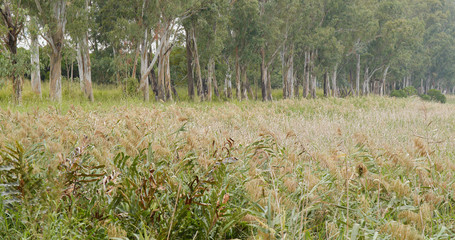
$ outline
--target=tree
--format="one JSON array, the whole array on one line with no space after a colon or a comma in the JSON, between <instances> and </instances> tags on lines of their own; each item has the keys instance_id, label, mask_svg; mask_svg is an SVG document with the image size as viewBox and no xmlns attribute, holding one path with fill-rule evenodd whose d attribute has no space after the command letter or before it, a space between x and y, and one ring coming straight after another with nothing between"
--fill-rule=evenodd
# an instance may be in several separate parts
<instances>
[{"instance_id":1,"label":"tree","mask_svg":"<svg viewBox=\"0 0 455 240\"><path fill-rule=\"evenodd\" d=\"M41 35L46 41L51 48L50 59L50 99L56 101L61 101L62 95L61 68L62 52L64 41L64 36L66 28L67 18L66 20L67 11L67 7L72 5L66 0L51 0L47 1L41 0L30 1L26 1L27 6L32 17L36 17L40 26L47 29L47 31Z\"/></svg>"},{"instance_id":2,"label":"tree","mask_svg":"<svg viewBox=\"0 0 455 240\"><path fill-rule=\"evenodd\" d=\"M0 14L2 15L2 19L0 27L0 32L3 45L8 50L10 54L9 56L11 64L11 71L9 75L11 77L13 84L13 98L16 103L21 103L22 87L22 80L17 69L17 48L18 38L22 31L24 26L24 15L21 8L21 1L3 1L0 5Z\"/></svg>"}]
</instances>

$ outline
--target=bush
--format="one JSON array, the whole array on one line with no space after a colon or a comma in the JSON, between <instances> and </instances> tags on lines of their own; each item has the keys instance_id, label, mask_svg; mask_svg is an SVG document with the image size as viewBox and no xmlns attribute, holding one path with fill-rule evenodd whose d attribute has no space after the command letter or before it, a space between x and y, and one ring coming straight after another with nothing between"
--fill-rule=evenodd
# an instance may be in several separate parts
<instances>
[{"instance_id":1,"label":"bush","mask_svg":"<svg viewBox=\"0 0 455 240\"><path fill-rule=\"evenodd\" d=\"M420 98L425 101L431 101L430 95L429 97L427 94L423 94L419 96L421 97Z\"/></svg>"},{"instance_id":2,"label":"bush","mask_svg":"<svg viewBox=\"0 0 455 240\"><path fill-rule=\"evenodd\" d=\"M414 86L410 86L403 89L403 90L406 94L408 96L416 95L417 93L417 91L415 87Z\"/></svg>"},{"instance_id":3,"label":"bush","mask_svg":"<svg viewBox=\"0 0 455 240\"><path fill-rule=\"evenodd\" d=\"M408 97L408 96L404 90L393 90L391 93L391 97L404 98Z\"/></svg>"},{"instance_id":4,"label":"bush","mask_svg":"<svg viewBox=\"0 0 455 240\"><path fill-rule=\"evenodd\" d=\"M446 98L444 94L441 93L441 91L434 89L430 89L432 90L429 90L427 94L428 94L428 95L432 101L436 101L441 103L445 103L446 102Z\"/></svg>"},{"instance_id":5,"label":"bush","mask_svg":"<svg viewBox=\"0 0 455 240\"><path fill-rule=\"evenodd\" d=\"M122 88L125 95L130 96L136 96L138 95L138 91L137 90L139 86L139 83L137 79L135 78L124 78L122 82Z\"/></svg>"}]
</instances>

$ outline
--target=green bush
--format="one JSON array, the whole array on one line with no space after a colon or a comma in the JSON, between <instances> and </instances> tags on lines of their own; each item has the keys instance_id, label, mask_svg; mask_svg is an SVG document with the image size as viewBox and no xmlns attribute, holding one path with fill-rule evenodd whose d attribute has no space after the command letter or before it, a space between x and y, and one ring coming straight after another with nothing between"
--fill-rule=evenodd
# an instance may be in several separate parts
<instances>
[{"instance_id":1,"label":"green bush","mask_svg":"<svg viewBox=\"0 0 455 240\"><path fill-rule=\"evenodd\" d=\"M429 94L428 95L432 101L436 101L441 103L445 103L446 102L446 98L444 94L441 93L441 91L434 89L430 89L427 94Z\"/></svg>"},{"instance_id":2,"label":"green bush","mask_svg":"<svg viewBox=\"0 0 455 240\"><path fill-rule=\"evenodd\" d=\"M406 98L408 96L404 90L393 90L391 93L391 97L404 98Z\"/></svg>"},{"instance_id":3,"label":"green bush","mask_svg":"<svg viewBox=\"0 0 455 240\"><path fill-rule=\"evenodd\" d=\"M137 79L135 78L124 78L122 82L122 86L124 94L128 96L136 96L138 95L138 91L137 90L139 86L139 83Z\"/></svg>"},{"instance_id":4,"label":"green bush","mask_svg":"<svg viewBox=\"0 0 455 240\"><path fill-rule=\"evenodd\" d=\"M423 94L419 96L421 97L420 98L425 101L431 101L430 95L429 97L427 94Z\"/></svg>"},{"instance_id":5,"label":"green bush","mask_svg":"<svg viewBox=\"0 0 455 240\"><path fill-rule=\"evenodd\" d=\"M416 95L417 93L417 91L415 87L414 86L410 86L403 89L403 90L406 94L408 96Z\"/></svg>"}]
</instances>

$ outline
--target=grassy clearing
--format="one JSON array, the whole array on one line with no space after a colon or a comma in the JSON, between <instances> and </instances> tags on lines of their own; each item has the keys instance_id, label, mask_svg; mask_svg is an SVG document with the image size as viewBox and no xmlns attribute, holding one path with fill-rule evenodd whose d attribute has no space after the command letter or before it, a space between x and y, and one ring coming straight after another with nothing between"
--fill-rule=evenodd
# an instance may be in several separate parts
<instances>
[{"instance_id":1,"label":"grassy clearing","mask_svg":"<svg viewBox=\"0 0 455 240\"><path fill-rule=\"evenodd\" d=\"M82 97L55 105L44 100L35 105L26 101L22 106L14 107L4 102L0 111L1 177L2 184L19 180L17 186L0 185L18 191L16 196L3 196L0 232L1 239L105 239L109 238L132 239L428 239L451 239L455 237L454 199L455 111L453 105L423 102L416 98L396 99L374 97L263 102L163 103L142 104L139 99L116 99L116 89L95 93L113 99L111 103L80 104ZM10 203L17 198L21 203Z\"/></svg>"}]
</instances>

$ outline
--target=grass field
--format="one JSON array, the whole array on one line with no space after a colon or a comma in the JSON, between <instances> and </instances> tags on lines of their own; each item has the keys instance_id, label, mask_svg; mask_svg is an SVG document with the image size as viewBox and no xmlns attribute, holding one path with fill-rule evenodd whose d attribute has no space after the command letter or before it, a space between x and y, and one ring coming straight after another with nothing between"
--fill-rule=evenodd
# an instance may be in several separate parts
<instances>
[{"instance_id":1,"label":"grass field","mask_svg":"<svg viewBox=\"0 0 455 240\"><path fill-rule=\"evenodd\" d=\"M124 98L117 89L95 90L96 103L87 103L77 91L64 90L64 100L57 104L25 92L23 104L17 107L9 103L9 90L0 90L0 179L3 192L0 203L0 238L5 239L451 239L455 238L455 160L455 99L449 96L447 104L424 102L417 98L399 99L370 96L361 98L302 100L282 100L266 103L252 101L197 103L186 102L166 103L142 103L139 98Z\"/></svg>"}]
</instances>

